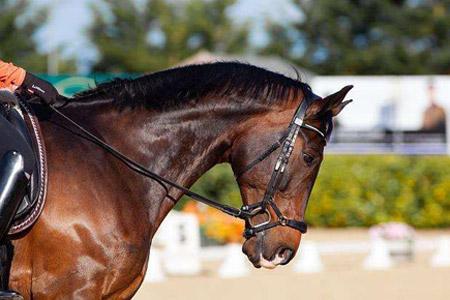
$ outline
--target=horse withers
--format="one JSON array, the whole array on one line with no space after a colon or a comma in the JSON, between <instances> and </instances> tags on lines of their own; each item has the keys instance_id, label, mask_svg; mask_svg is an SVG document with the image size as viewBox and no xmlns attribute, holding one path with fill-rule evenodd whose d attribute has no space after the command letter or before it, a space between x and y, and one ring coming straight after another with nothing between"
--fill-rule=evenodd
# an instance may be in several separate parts
<instances>
[{"instance_id":1,"label":"horse withers","mask_svg":"<svg viewBox=\"0 0 450 300\"><path fill-rule=\"evenodd\" d=\"M244 205L257 210L246 218L247 229L254 229L243 244L243 251L255 267L272 268L290 261L299 247L306 205L321 163L326 142L324 136L331 133L331 119L339 113L348 102L343 100L351 86L324 98L316 97L306 84L254 66L238 63L215 63L182 67L156 73L132 80L116 80L76 96L61 111L122 153L156 173L187 188L216 163L229 162L237 176ZM144 277L152 238L164 218L184 192L169 185L166 191L157 181L141 176L108 152L83 136L65 120L44 107L36 107L41 123L48 155L48 186L47 201L41 216L28 233L14 241L15 250L9 286L18 291L28 299L58 299L71 298L94 299L129 299L135 294ZM282 141L279 148L248 170L248 165L277 141ZM292 123L300 124L300 120L292 119L308 96L312 99L305 109L302 124L298 129ZM283 175L272 179L280 158L284 161ZM290 143L284 143L290 132L296 132L296 138L290 137ZM268 187L275 187L270 196L267 192ZM258 203L267 198L264 207Z\"/></svg>"}]
</instances>

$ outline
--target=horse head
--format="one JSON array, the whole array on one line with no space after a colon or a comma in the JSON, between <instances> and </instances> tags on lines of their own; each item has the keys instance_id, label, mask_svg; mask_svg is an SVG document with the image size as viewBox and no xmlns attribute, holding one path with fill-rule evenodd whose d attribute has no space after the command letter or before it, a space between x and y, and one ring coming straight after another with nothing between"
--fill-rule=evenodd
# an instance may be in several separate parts
<instances>
[{"instance_id":1,"label":"horse head","mask_svg":"<svg viewBox=\"0 0 450 300\"><path fill-rule=\"evenodd\" d=\"M353 86L348 86L337 92L322 99L311 92L312 101L305 107L303 126L297 131L292 145L292 149L284 170L281 175L275 178L276 183L274 192L268 191L274 178L273 174L280 163L280 152L284 151L282 142L287 134L289 124L296 123L292 119L298 112L298 101L284 108L275 109L264 115L249 121L243 128L239 136L234 142L230 152L230 160L234 171L237 178L245 208L251 207L255 208L253 212L246 220L247 235L243 247L243 251L255 267L274 268L278 265L287 264L294 256L298 250L302 234L307 228L302 229L307 203L321 164L327 135L331 132L331 121L350 101L343 101L346 95ZM272 153L270 148L277 149ZM286 226L289 221L292 226ZM263 202L270 200L268 204Z\"/></svg>"}]
</instances>

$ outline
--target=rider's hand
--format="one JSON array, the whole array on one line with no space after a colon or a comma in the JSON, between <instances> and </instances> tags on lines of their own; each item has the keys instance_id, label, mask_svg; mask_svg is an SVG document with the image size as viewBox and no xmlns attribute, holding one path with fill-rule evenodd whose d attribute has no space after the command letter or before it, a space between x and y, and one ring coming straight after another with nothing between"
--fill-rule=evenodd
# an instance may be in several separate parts
<instances>
[{"instance_id":1,"label":"rider's hand","mask_svg":"<svg viewBox=\"0 0 450 300\"><path fill-rule=\"evenodd\" d=\"M28 92L39 97L42 101L50 105L56 103L59 97L61 97L56 89L53 85L46 81L39 78L32 74L27 72L24 80L21 87Z\"/></svg>"}]
</instances>

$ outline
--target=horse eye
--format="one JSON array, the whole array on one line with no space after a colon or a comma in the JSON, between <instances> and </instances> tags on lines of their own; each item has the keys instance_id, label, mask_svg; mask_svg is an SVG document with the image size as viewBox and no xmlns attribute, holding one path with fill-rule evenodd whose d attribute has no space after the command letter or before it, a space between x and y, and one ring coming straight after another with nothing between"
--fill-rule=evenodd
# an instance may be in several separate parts
<instances>
[{"instance_id":1,"label":"horse eye","mask_svg":"<svg viewBox=\"0 0 450 300\"><path fill-rule=\"evenodd\" d=\"M303 157L304 161L309 165L312 164L313 160L314 162L314 157L306 153L303 153Z\"/></svg>"}]
</instances>

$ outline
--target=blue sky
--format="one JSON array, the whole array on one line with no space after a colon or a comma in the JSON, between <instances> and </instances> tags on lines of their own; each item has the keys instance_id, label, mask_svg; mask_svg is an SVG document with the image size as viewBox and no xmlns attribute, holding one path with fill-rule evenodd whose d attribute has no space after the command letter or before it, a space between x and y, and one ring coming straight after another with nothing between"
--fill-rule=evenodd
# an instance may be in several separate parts
<instances>
[{"instance_id":1,"label":"blue sky","mask_svg":"<svg viewBox=\"0 0 450 300\"><path fill-rule=\"evenodd\" d=\"M83 33L85 29L89 24L92 18L89 8L89 4L102 2L98 0L33 0L33 10L45 5L50 5L51 9L48 23L39 31L35 38L39 41L38 43L42 52L46 52L57 47L62 47L64 50L63 55L68 56L74 56L83 62L87 62L95 60L96 52ZM251 41L255 46L263 45L268 41L264 31L264 24L269 20L276 23L286 25L295 20L303 19L302 12L292 5L291 0L276 0L276 6L274 0L239 0L229 11L238 26L249 21L252 27ZM175 0L178 1L190 1L188 0ZM143 0L135 0L138 2Z\"/></svg>"},{"instance_id":2,"label":"blue sky","mask_svg":"<svg viewBox=\"0 0 450 300\"><path fill-rule=\"evenodd\" d=\"M38 33L36 37L41 51L46 52L57 47L64 47L66 55L87 56L89 57L95 54L95 51L91 50L92 53L86 53L91 46L88 40L83 33L85 29L89 24L92 17L89 10L88 4L95 0L35 0L33 3L33 9L45 5L49 5L51 9L48 22Z\"/></svg>"}]
</instances>

